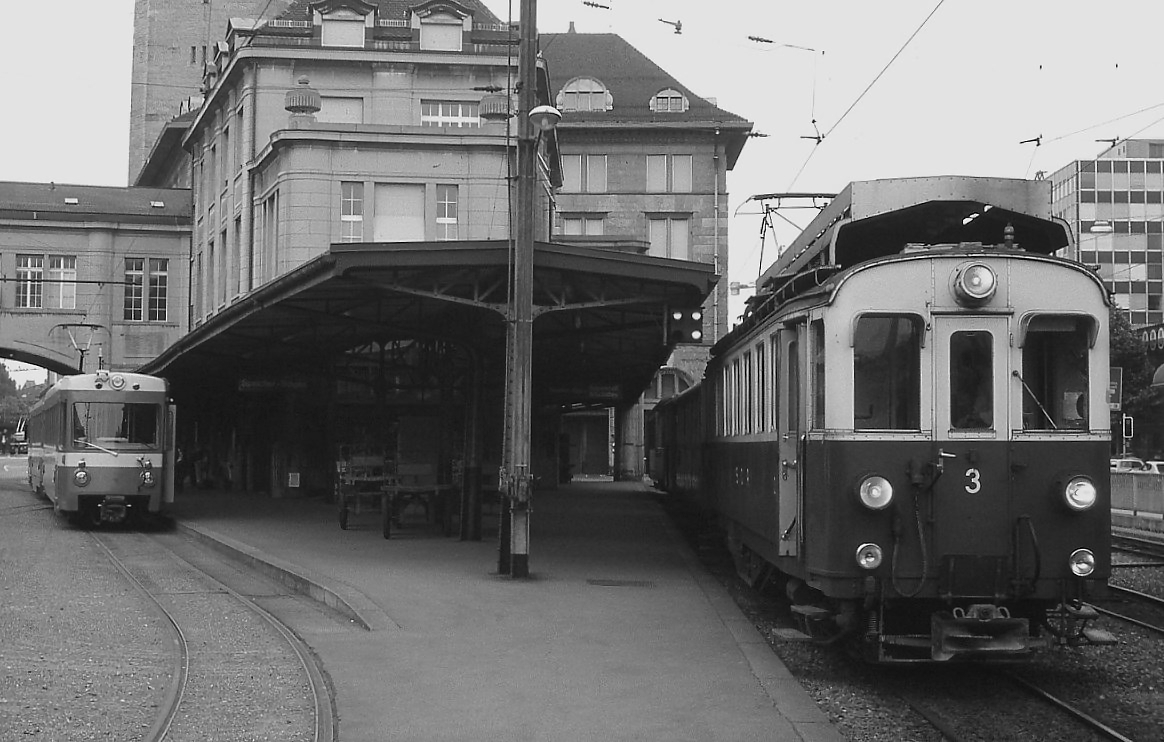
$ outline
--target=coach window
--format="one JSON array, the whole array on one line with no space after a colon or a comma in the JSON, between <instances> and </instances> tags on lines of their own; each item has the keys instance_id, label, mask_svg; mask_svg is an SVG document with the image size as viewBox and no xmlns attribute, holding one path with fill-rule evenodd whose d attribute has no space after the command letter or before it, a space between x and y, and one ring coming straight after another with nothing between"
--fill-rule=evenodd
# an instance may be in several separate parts
<instances>
[{"instance_id":1,"label":"coach window","mask_svg":"<svg viewBox=\"0 0 1164 742\"><path fill-rule=\"evenodd\" d=\"M906 315L863 315L857 319L854 331L854 428L860 430L920 430L920 349L923 328L919 317Z\"/></svg>"},{"instance_id":2,"label":"coach window","mask_svg":"<svg viewBox=\"0 0 1164 742\"><path fill-rule=\"evenodd\" d=\"M813 428L820 429L825 428L825 371L824 322L816 319L811 326L811 335L812 341L811 350L813 358L812 372L813 396Z\"/></svg>"},{"instance_id":3,"label":"coach window","mask_svg":"<svg viewBox=\"0 0 1164 742\"><path fill-rule=\"evenodd\" d=\"M1022 347L1022 362L1023 428L1027 430L1088 430L1089 424L1087 391L1089 384L1089 354L1092 318L1047 315L1032 318L1028 324Z\"/></svg>"},{"instance_id":4,"label":"coach window","mask_svg":"<svg viewBox=\"0 0 1164 742\"><path fill-rule=\"evenodd\" d=\"M987 430L993 428L993 341L990 333L983 331L965 331L954 333L950 339L950 418L953 429L970 430Z\"/></svg>"}]
</instances>

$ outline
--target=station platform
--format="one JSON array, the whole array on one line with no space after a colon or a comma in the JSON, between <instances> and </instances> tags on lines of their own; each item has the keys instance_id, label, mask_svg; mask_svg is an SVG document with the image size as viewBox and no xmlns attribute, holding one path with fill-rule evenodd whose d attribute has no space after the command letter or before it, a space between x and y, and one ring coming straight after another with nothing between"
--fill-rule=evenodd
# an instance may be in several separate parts
<instances>
[{"instance_id":1,"label":"station platform","mask_svg":"<svg viewBox=\"0 0 1164 742\"><path fill-rule=\"evenodd\" d=\"M356 629L309 630L302 635L320 657L335 686L340 739L349 742L393 740L480 741L610 740L842 742L842 735L787 670L720 583L703 569L647 486L638 483L574 481L554 491L535 492L531 517L529 579L497 575L497 538L474 542L445 537L437 528L402 528L384 540L377 512L351 516L347 530L340 530L336 505L320 499L273 499L249 493L190 490L179 493L170 511L178 527L291 582L349 616Z\"/></svg>"}]
</instances>

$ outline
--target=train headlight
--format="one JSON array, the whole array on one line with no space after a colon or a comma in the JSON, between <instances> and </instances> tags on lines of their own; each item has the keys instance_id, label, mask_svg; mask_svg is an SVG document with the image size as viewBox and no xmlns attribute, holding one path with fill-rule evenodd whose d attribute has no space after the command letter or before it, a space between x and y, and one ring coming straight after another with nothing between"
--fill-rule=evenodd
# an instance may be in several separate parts
<instances>
[{"instance_id":1,"label":"train headlight","mask_svg":"<svg viewBox=\"0 0 1164 742\"><path fill-rule=\"evenodd\" d=\"M1078 512L1090 509L1096 502L1098 495L1096 487L1088 478L1080 476L1069 480L1063 490L1064 501L1071 510Z\"/></svg>"},{"instance_id":2,"label":"train headlight","mask_svg":"<svg viewBox=\"0 0 1164 742\"><path fill-rule=\"evenodd\" d=\"M1069 556L1069 564L1072 572L1076 575L1081 577L1085 577L1093 573L1095 566L1095 558L1093 553L1087 549L1077 549Z\"/></svg>"},{"instance_id":3,"label":"train headlight","mask_svg":"<svg viewBox=\"0 0 1164 742\"><path fill-rule=\"evenodd\" d=\"M156 479L152 470L153 469L143 469L140 473L141 484L147 487L152 487L156 483Z\"/></svg>"},{"instance_id":4,"label":"train headlight","mask_svg":"<svg viewBox=\"0 0 1164 742\"><path fill-rule=\"evenodd\" d=\"M73 476L74 484L79 487L87 487L91 480L91 476L83 466L81 466L74 471Z\"/></svg>"},{"instance_id":5,"label":"train headlight","mask_svg":"<svg viewBox=\"0 0 1164 742\"><path fill-rule=\"evenodd\" d=\"M120 390L124 388L126 383L125 377L119 374L113 374L110 379L110 385L116 390Z\"/></svg>"},{"instance_id":6,"label":"train headlight","mask_svg":"<svg viewBox=\"0 0 1164 742\"><path fill-rule=\"evenodd\" d=\"M863 478L858 485L858 497L863 505L872 510L882 510L889 506L893 498L893 486L883 477L874 475Z\"/></svg>"},{"instance_id":7,"label":"train headlight","mask_svg":"<svg viewBox=\"0 0 1164 742\"><path fill-rule=\"evenodd\" d=\"M855 554L857 564L862 568L868 570L873 570L880 566L883 560L883 553L881 547L876 544L870 543L865 543L860 545Z\"/></svg>"},{"instance_id":8,"label":"train headlight","mask_svg":"<svg viewBox=\"0 0 1164 742\"><path fill-rule=\"evenodd\" d=\"M955 275L954 284L955 297L959 304L966 306L979 306L989 301L994 295L997 289L997 279L995 274L989 266L979 263L973 263L960 268Z\"/></svg>"}]
</instances>

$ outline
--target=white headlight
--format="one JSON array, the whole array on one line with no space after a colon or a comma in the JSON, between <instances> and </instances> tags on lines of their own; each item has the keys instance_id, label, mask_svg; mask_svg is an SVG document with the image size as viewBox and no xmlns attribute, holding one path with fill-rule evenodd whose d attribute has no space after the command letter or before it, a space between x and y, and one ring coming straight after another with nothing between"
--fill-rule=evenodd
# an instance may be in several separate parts
<instances>
[{"instance_id":1,"label":"white headlight","mask_svg":"<svg viewBox=\"0 0 1164 742\"><path fill-rule=\"evenodd\" d=\"M1075 511L1083 511L1089 509L1095 504L1098 494L1094 485L1087 477L1073 477L1064 488L1063 496L1068 507Z\"/></svg>"},{"instance_id":2,"label":"white headlight","mask_svg":"<svg viewBox=\"0 0 1164 742\"><path fill-rule=\"evenodd\" d=\"M860 482L858 492L859 497L863 505L872 510L881 510L887 507L893 500L893 486L882 476L868 476Z\"/></svg>"},{"instance_id":3,"label":"white headlight","mask_svg":"<svg viewBox=\"0 0 1164 742\"><path fill-rule=\"evenodd\" d=\"M73 477L75 484L79 487L84 487L88 485L91 479L89 474L85 468L79 468L74 471Z\"/></svg>"},{"instance_id":4,"label":"white headlight","mask_svg":"<svg viewBox=\"0 0 1164 742\"><path fill-rule=\"evenodd\" d=\"M114 374L110 379L110 383L113 388L117 390L121 389L126 385L126 381L125 377L119 374Z\"/></svg>"},{"instance_id":5,"label":"white headlight","mask_svg":"<svg viewBox=\"0 0 1164 742\"><path fill-rule=\"evenodd\" d=\"M864 569L871 570L875 569L881 565L883 558L883 553L881 547L872 543L865 543L860 545L856 552L856 559L858 566Z\"/></svg>"},{"instance_id":6,"label":"white headlight","mask_svg":"<svg viewBox=\"0 0 1164 742\"><path fill-rule=\"evenodd\" d=\"M1075 575L1083 577L1092 574L1095 568L1095 559L1094 555L1090 550L1084 549L1078 549L1071 554L1069 558L1069 562L1071 570Z\"/></svg>"},{"instance_id":7,"label":"white headlight","mask_svg":"<svg viewBox=\"0 0 1164 742\"><path fill-rule=\"evenodd\" d=\"M956 298L960 304L975 306L983 304L992 298L997 288L997 279L992 269L985 264L975 263L962 268L957 272L954 283Z\"/></svg>"}]
</instances>

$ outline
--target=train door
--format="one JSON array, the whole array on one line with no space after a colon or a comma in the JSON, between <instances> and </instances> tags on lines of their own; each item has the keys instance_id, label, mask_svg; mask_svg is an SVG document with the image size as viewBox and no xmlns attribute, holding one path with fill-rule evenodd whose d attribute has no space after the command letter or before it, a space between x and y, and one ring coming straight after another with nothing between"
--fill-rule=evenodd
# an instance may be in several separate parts
<instances>
[{"instance_id":1,"label":"train door","mask_svg":"<svg viewBox=\"0 0 1164 742\"><path fill-rule=\"evenodd\" d=\"M939 554L1007 553L1009 529L996 527L1007 519L1009 474L1006 444L1010 427L1010 408L1009 333L1007 317L951 318L934 317L934 413L935 437L943 472L933 486L934 524L951 524L947 531L934 534Z\"/></svg>"},{"instance_id":2,"label":"train door","mask_svg":"<svg viewBox=\"0 0 1164 742\"><path fill-rule=\"evenodd\" d=\"M806 336L806 326L803 322L783 328L779 334L779 348L777 392L779 396L777 423L779 463L778 469L779 505L778 524L780 556L798 556L801 528L801 461L804 430L801 389L803 356Z\"/></svg>"}]
</instances>

